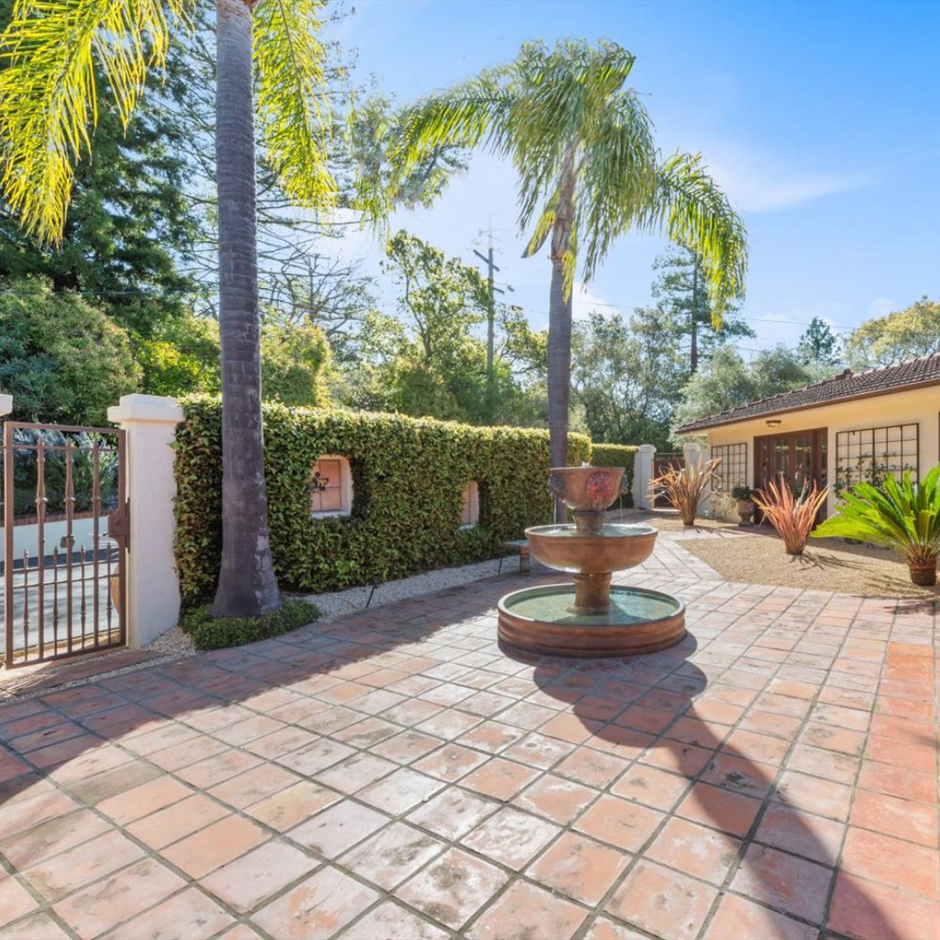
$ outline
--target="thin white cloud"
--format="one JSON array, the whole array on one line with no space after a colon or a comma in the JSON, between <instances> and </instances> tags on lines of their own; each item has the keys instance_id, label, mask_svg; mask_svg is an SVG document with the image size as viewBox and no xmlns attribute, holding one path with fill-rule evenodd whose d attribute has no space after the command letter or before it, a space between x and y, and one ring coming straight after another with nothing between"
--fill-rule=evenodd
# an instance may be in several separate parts
<instances>
[{"instance_id":1,"label":"thin white cloud","mask_svg":"<svg viewBox=\"0 0 940 940\"><path fill-rule=\"evenodd\" d=\"M619 308L609 303L606 298L581 282L576 280L572 295L572 315L574 319L585 319L594 311L605 314L617 313Z\"/></svg>"},{"instance_id":2,"label":"thin white cloud","mask_svg":"<svg viewBox=\"0 0 940 940\"><path fill-rule=\"evenodd\" d=\"M863 172L827 172L789 164L780 158L751 148L719 146L707 149L710 171L726 190L733 205L741 211L760 212L775 211L829 196L858 189L871 184L873 180L870 174Z\"/></svg>"},{"instance_id":3,"label":"thin white cloud","mask_svg":"<svg viewBox=\"0 0 940 940\"><path fill-rule=\"evenodd\" d=\"M867 311L869 319L885 317L899 308L892 299L882 296L877 296L868 306Z\"/></svg>"}]
</instances>

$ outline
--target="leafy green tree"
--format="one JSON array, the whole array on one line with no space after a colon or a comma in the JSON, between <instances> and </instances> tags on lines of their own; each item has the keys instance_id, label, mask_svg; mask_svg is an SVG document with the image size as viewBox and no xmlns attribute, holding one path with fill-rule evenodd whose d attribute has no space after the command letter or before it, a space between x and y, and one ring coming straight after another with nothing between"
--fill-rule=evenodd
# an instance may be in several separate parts
<instances>
[{"instance_id":1,"label":"leafy green tree","mask_svg":"<svg viewBox=\"0 0 940 940\"><path fill-rule=\"evenodd\" d=\"M293 323L272 311L266 316L262 326L261 353L264 380L262 389L265 400L277 400L287 405L301 407L322 407L328 404L328 395L324 381L324 376L330 360L330 348L324 332L312 322Z\"/></svg>"},{"instance_id":2,"label":"leafy green tree","mask_svg":"<svg viewBox=\"0 0 940 940\"><path fill-rule=\"evenodd\" d=\"M809 325L800 338L797 347L798 356L805 365L826 367L839 365L842 349L841 340L826 321L818 317L813 317Z\"/></svg>"},{"instance_id":3,"label":"leafy green tree","mask_svg":"<svg viewBox=\"0 0 940 940\"><path fill-rule=\"evenodd\" d=\"M737 307L730 301L718 326L702 272L701 259L691 250L683 246L676 246L653 262L659 274L654 284L652 292L663 317L665 330L678 335L688 346L689 375L697 370L700 360L709 356L716 347L743 338L753 339L757 334L738 316Z\"/></svg>"},{"instance_id":4,"label":"leafy green tree","mask_svg":"<svg viewBox=\"0 0 940 940\"><path fill-rule=\"evenodd\" d=\"M14 409L13 416L16 420L102 425L106 422L107 407L117 403L121 395L136 391L139 379L127 333L102 310L88 303L78 295L53 291L47 282L28 280L15 283L0 295L0 390L13 396Z\"/></svg>"},{"instance_id":5,"label":"leafy green tree","mask_svg":"<svg viewBox=\"0 0 940 940\"><path fill-rule=\"evenodd\" d=\"M214 319L187 314L164 322L150 338L136 340L135 357L142 371L142 390L148 394L174 397L195 392L218 393L221 387L221 367L218 323Z\"/></svg>"},{"instance_id":6,"label":"leafy green tree","mask_svg":"<svg viewBox=\"0 0 940 940\"><path fill-rule=\"evenodd\" d=\"M675 411L674 422L677 427L743 404L805 386L815 380L815 376L803 363L795 351L783 345L778 345L770 349L763 350L747 363L736 350L728 346L717 348L711 357L690 379L682 391L682 402Z\"/></svg>"},{"instance_id":7,"label":"leafy green tree","mask_svg":"<svg viewBox=\"0 0 940 940\"><path fill-rule=\"evenodd\" d=\"M187 160L183 154L185 134L179 111L190 94L186 61L177 49L172 54L166 81L158 93L148 96L126 128L107 103L112 94L107 74L99 67L95 67L96 99L103 105L93 134L95 157L76 164L73 193L59 245L43 244L25 232L8 206L0 206L0 282L35 276L48 280L55 289L81 292L90 302L102 307L120 324L134 333L149 335L158 322L181 314L196 283L180 271L180 263L189 258L200 225L186 194ZM13 16L13 0L0 0L0 31L6 29Z\"/></svg>"},{"instance_id":8,"label":"leafy green tree","mask_svg":"<svg viewBox=\"0 0 940 940\"><path fill-rule=\"evenodd\" d=\"M846 342L844 357L852 368L859 369L891 365L908 359L940 352L940 300L932 301L925 295L909 307L865 322L851 333Z\"/></svg>"},{"instance_id":9,"label":"leafy green tree","mask_svg":"<svg viewBox=\"0 0 940 940\"><path fill-rule=\"evenodd\" d=\"M222 352L223 431L223 544L221 573L213 611L220 616L254 617L277 609L281 603L269 547L261 417L260 328L257 255L255 110L263 132L266 160L291 202L317 207L330 207L335 191L323 145L330 128L328 101L323 96L323 49L317 38L323 4L318 0L255 0L216 0L216 170L219 235L219 315ZM0 43L8 65L0 74L0 150L4 159L0 183L7 201L29 234L49 243L61 243L74 184L74 164L91 153L97 116L106 108L96 98L95 74L98 68L110 77L111 107L126 128L140 101L148 72L165 68L172 31L186 29L196 0L142 0L136 3L51 0L38 5L29 0L17 0L12 21Z\"/></svg>"},{"instance_id":10,"label":"leafy green tree","mask_svg":"<svg viewBox=\"0 0 940 940\"><path fill-rule=\"evenodd\" d=\"M416 104L405 112L391 152L397 172L404 176L437 148L445 144L486 149L511 159L519 178L520 230L532 230L526 253L530 257L549 244L552 272L549 308L548 403L552 461L559 465L565 462L568 425L571 360L571 293L581 257L581 280L588 282L616 239L631 229L665 234L670 240L687 245L698 254L718 319L729 300L742 292L746 261L744 226L697 156L677 154L663 160L653 141L651 123L638 92L626 85L636 58L612 41L592 46L582 41L562 41L553 50L541 43L524 44L517 59L506 66L488 69L470 81Z\"/></svg>"}]
</instances>

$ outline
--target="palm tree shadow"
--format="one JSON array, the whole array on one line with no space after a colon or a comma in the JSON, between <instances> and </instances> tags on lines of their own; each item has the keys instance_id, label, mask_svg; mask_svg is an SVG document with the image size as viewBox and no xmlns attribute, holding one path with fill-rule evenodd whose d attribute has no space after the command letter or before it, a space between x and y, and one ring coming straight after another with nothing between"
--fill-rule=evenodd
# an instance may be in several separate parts
<instances>
[{"instance_id":1,"label":"palm tree shadow","mask_svg":"<svg viewBox=\"0 0 940 940\"><path fill-rule=\"evenodd\" d=\"M784 788L777 785L775 768L752 760L742 749L723 743L727 735L717 736L714 726L696 712L696 701L709 685L703 671L684 658L694 649L694 640L687 638L682 645L664 653L627 660L583 660L573 667L575 674L606 668L612 661L621 666L617 676L629 684L632 669L646 670L645 664L682 650L682 661L666 678L637 698L635 704L665 712L661 729L650 744L651 732L608 721L599 722L595 705L557 667L570 661L540 657L535 669L534 681L544 693L564 702L594 736L604 741L610 753L638 758L647 744L646 753L661 757L655 765L684 777L693 784L711 784L712 799L697 798L696 793L709 788L699 786L686 791L697 804L699 821L741 839L737 856L759 898L772 907L785 910L787 898L774 864L761 864L761 854L783 851L820 865L818 877L827 881L814 892L822 900L813 925L826 928L827 906L838 871L838 848L824 843ZM853 879L850 886L853 914L870 926L871 936L898 937L902 935L872 897ZM768 813L785 814L786 845L752 844L758 828ZM719 794L742 794L762 801L748 828L742 832L741 800L721 799ZM768 919L766 937L790 937L790 932ZM812 874L813 868L803 861L803 870ZM702 748L713 753L703 759ZM667 735L681 733L682 740Z\"/></svg>"}]
</instances>

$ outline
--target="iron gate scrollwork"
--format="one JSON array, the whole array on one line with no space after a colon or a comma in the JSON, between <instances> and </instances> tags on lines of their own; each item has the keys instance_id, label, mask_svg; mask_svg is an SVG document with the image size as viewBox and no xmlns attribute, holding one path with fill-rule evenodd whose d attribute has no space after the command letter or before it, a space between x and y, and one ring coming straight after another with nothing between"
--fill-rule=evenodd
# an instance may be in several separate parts
<instances>
[{"instance_id":1,"label":"iron gate scrollwork","mask_svg":"<svg viewBox=\"0 0 940 940\"><path fill-rule=\"evenodd\" d=\"M4 665L9 668L120 646L126 642L126 555L129 533L125 469L125 432L119 429L35 424L9 421L4 424L3 442L4 604Z\"/></svg>"}]
</instances>

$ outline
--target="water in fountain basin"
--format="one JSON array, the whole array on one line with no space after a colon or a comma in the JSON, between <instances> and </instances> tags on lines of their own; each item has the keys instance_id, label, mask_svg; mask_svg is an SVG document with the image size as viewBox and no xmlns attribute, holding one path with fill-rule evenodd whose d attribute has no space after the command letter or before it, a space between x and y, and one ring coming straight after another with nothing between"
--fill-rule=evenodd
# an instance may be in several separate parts
<instances>
[{"instance_id":1,"label":"water in fountain basin","mask_svg":"<svg viewBox=\"0 0 940 940\"><path fill-rule=\"evenodd\" d=\"M569 609L574 603L574 585L554 585L521 591L504 599L507 611L516 616L551 624L599 627L643 624L673 616L682 608L680 602L670 596L656 592L620 586L612 586L610 596L610 610L603 614L589 615L571 613Z\"/></svg>"}]
</instances>

